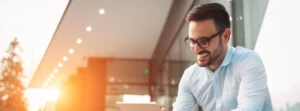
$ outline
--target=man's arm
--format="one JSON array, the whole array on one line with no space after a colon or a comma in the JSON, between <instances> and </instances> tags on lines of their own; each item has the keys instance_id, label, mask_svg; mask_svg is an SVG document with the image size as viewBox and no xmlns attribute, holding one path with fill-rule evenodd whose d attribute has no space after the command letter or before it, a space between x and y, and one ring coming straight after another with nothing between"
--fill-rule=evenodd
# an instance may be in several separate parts
<instances>
[{"instance_id":1,"label":"man's arm","mask_svg":"<svg viewBox=\"0 0 300 111\"><path fill-rule=\"evenodd\" d=\"M241 81L240 86L238 97L238 107L232 111L262 111L267 96L269 96L267 84L266 72L263 64L260 58L256 53L252 52L245 55L242 59L241 57L242 61L238 69L240 69L240 77Z\"/></svg>"},{"instance_id":2,"label":"man's arm","mask_svg":"<svg viewBox=\"0 0 300 111\"><path fill-rule=\"evenodd\" d=\"M183 74L183 75L179 84L178 90L178 94L176 100L175 107L174 105L173 111L192 111L192 110L196 104L196 101L193 95L190 90L189 85L189 78L190 78L188 73L187 73Z\"/></svg>"}]
</instances>

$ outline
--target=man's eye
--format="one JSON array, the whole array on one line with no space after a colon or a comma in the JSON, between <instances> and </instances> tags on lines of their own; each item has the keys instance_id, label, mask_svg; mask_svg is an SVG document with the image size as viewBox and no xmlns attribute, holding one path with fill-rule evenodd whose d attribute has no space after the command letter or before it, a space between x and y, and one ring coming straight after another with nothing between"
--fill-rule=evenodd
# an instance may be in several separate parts
<instances>
[{"instance_id":1,"label":"man's eye","mask_svg":"<svg viewBox=\"0 0 300 111\"><path fill-rule=\"evenodd\" d=\"M197 42L201 44L206 44L208 41L205 39L199 39Z\"/></svg>"}]
</instances>

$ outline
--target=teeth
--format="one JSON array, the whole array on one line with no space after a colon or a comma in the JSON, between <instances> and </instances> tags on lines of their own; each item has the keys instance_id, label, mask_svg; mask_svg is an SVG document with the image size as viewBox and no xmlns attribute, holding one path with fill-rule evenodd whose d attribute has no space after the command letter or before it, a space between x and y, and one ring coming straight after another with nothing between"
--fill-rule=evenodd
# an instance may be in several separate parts
<instances>
[{"instance_id":1,"label":"teeth","mask_svg":"<svg viewBox=\"0 0 300 111\"><path fill-rule=\"evenodd\" d=\"M207 53L201 53L203 54L198 54L202 57L203 57L209 54Z\"/></svg>"}]
</instances>

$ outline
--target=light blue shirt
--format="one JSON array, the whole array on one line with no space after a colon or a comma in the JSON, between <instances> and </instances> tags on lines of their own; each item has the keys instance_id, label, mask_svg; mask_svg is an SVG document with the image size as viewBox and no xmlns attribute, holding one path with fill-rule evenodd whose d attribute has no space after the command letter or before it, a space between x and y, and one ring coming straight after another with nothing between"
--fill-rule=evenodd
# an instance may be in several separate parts
<instances>
[{"instance_id":1,"label":"light blue shirt","mask_svg":"<svg viewBox=\"0 0 300 111\"><path fill-rule=\"evenodd\" d=\"M200 67L196 64L193 65L186 69L181 79L178 90L178 94L175 105L173 111L191 111L194 106L197 105L201 106L204 111L272 111L272 106L269 92L267 82L266 72L262 61L258 55L254 51L241 47L228 47L226 55L221 65L215 72L211 72L207 67Z\"/></svg>"}]
</instances>

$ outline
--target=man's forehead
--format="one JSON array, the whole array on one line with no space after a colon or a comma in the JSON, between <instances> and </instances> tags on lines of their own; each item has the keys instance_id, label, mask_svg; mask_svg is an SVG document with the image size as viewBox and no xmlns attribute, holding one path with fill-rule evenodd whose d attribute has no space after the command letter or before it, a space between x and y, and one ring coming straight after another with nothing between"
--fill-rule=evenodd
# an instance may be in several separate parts
<instances>
[{"instance_id":1,"label":"man's forehead","mask_svg":"<svg viewBox=\"0 0 300 111\"><path fill-rule=\"evenodd\" d=\"M206 30L213 30L213 32L216 28L214 23L213 20L204 20L202 21L191 21L189 24L189 29Z\"/></svg>"},{"instance_id":2,"label":"man's forehead","mask_svg":"<svg viewBox=\"0 0 300 111\"><path fill-rule=\"evenodd\" d=\"M190 38L197 38L206 37L211 35L215 33L216 33L215 23L214 25L213 21L206 20L204 21L191 21L189 24L189 34Z\"/></svg>"}]
</instances>

